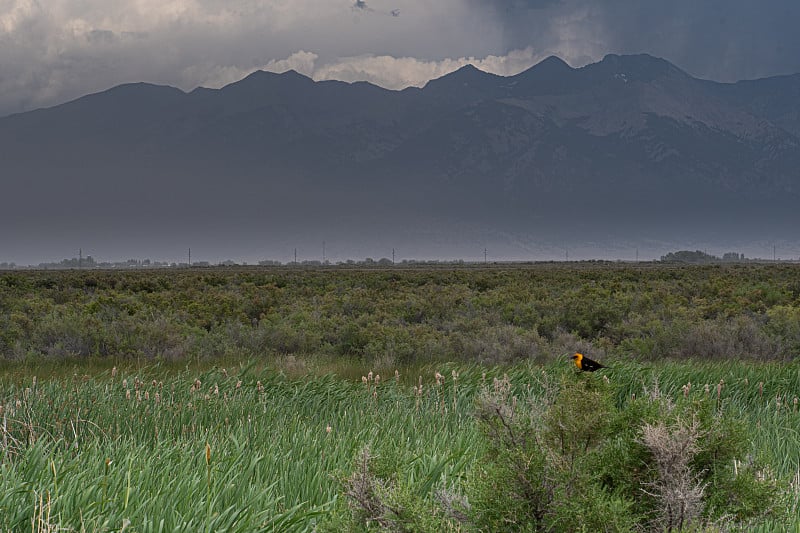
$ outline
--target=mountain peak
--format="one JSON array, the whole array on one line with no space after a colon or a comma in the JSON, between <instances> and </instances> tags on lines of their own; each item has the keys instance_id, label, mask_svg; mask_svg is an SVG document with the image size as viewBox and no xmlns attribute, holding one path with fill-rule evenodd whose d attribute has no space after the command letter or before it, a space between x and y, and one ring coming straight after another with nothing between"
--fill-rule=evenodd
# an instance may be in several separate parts
<instances>
[{"instance_id":1,"label":"mountain peak","mask_svg":"<svg viewBox=\"0 0 800 533\"><path fill-rule=\"evenodd\" d=\"M567 64L564 60L555 55L551 55L532 67L531 68L541 69L545 69L556 72L560 70L564 71L569 70L573 70L571 66Z\"/></svg>"},{"instance_id":2,"label":"mountain peak","mask_svg":"<svg viewBox=\"0 0 800 533\"><path fill-rule=\"evenodd\" d=\"M515 92L528 96L534 95L561 94L571 92L577 87L577 71L557 56L550 56L526 70L510 78Z\"/></svg>"},{"instance_id":3,"label":"mountain peak","mask_svg":"<svg viewBox=\"0 0 800 533\"><path fill-rule=\"evenodd\" d=\"M484 84L487 82L493 83L501 77L481 70L471 64L467 64L452 72L438 78L430 81L426 84L425 88L431 86L450 87L455 84L462 85Z\"/></svg>"},{"instance_id":4,"label":"mountain peak","mask_svg":"<svg viewBox=\"0 0 800 533\"><path fill-rule=\"evenodd\" d=\"M599 62L585 66L586 72L601 72L605 74L610 74L625 81L634 81L649 82L657 79L675 75L688 76L687 74L668 61L648 54L643 54L626 55L608 54Z\"/></svg>"}]
</instances>

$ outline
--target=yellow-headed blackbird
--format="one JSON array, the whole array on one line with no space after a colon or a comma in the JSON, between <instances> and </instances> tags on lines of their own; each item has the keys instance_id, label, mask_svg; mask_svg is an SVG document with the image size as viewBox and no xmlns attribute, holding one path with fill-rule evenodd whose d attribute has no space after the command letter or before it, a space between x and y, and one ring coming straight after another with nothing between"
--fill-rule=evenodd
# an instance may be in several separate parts
<instances>
[{"instance_id":1,"label":"yellow-headed blackbird","mask_svg":"<svg viewBox=\"0 0 800 533\"><path fill-rule=\"evenodd\" d=\"M608 368L608 367L587 357L580 353L576 353L571 357L574 361L577 368L582 371L594 372L595 371L602 368Z\"/></svg>"}]
</instances>

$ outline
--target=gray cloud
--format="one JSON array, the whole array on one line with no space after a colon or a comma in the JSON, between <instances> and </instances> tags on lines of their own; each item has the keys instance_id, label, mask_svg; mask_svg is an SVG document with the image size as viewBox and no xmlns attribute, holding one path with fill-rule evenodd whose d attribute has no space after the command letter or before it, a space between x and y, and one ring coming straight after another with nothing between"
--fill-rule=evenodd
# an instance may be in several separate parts
<instances>
[{"instance_id":1,"label":"gray cloud","mask_svg":"<svg viewBox=\"0 0 800 533\"><path fill-rule=\"evenodd\" d=\"M793 27L800 18L800 3L795 0L770 0L760 3L743 0L675 1L635 0L417 0L271 0L81 0L0 0L0 115L54 104L129 81L149 81L190 90L199 85L220 86L260 68L278 71L289 67L316 78L365 79L393 88L424 84L427 76L439 76L470 61L496 73L512 74L553 53L576 67L600 59L607 53L648 53L667 58L696 76L726 81L800 71L800 33Z\"/></svg>"},{"instance_id":2,"label":"gray cloud","mask_svg":"<svg viewBox=\"0 0 800 533\"><path fill-rule=\"evenodd\" d=\"M472 7L489 12L503 29L503 43L506 48L533 46L538 49L548 49L577 63L599 59L607 53L647 53L666 58L696 76L722 81L732 81L800 71L800 34L795 28L800 16L800 3L795 0L768 0L762 3L745 0L673 0L668 2L633 0L513 0L501 3L490 0L470 0Z\"/></svg>"}]
</instances>

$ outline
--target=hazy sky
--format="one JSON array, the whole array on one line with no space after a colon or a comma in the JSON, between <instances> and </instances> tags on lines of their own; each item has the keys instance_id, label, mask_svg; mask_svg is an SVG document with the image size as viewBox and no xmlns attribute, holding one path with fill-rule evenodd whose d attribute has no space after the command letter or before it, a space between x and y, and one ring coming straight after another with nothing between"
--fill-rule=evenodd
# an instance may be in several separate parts
<instances>
[{"instance_id":1,"label":"hazy sky","mask_svg":"<svg viewBox=\"0 0 800 533\"><path fill-rule=\"evenodd\" d=\"M172 85L188 91L197 86L218 87L239 79L255 69L282 71L292 68L316 79L367 80L391 89L422 84L470 62L485 70L504 75L514 74L555 53L575 67L600 59L607 53L648 53L668 59L695 76L724 81L800 72L800 0L791 0L360 0L0 0L0 115L58 103L125 82L142 81Z\"/></svg>"}]
</instances>

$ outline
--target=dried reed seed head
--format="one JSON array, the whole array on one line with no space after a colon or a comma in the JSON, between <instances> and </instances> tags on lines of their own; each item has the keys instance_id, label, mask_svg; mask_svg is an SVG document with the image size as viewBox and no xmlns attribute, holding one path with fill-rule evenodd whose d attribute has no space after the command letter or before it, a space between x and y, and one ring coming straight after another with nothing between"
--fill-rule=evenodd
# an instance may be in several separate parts
<instances>
[{"instance_id":1,"label":"dried reed seed head","mask_svg":"<svg viewBox=\"0 0 800 533\"><path fill-rule=\"evenodd\" d=\"M258 393L263 392L264 388L262 383L259 379L259 382L258 380L256 386Z\"/></svg>"},{"instance_id":2,"label":"dried reed seed head","mask_svg":"<svg viewBox=\"0 0 800 533\"><path fill-rule=\"evenodd\" d=\"M236 389L240 389L242 385L242 381L238 379L235 387Z\"/></svg>"},{"instance_id":3,"label":"dried reed seed head","mask_svg":"<svg viewBox=\"0 0 800 533\"><path fill-rule=\"evenodd\" d=\"M362 379L361 377L362 383L366 384L367 382L367 377L362 375Z\"/></svg>"},{"instance_id":4,"label":"dried reed seed head","mask_svg":"<svg viewBox=\"0 0 800 533\"><path fill-rule=\"evenodd\" d=\"M373 379L373 373L374 372L370 371L367 376L368 381L372 381Z\"/></svg>"},{"instance_id":5,"label":"dried reed seed head","mask_svg":"<svg viewBox=\"0 0 800 533\"><path fill-rule=\"evenodd\" d=\"M34 375L32 378L32 387L34 387L35 389L37 382L37 377Z\"/></svg>"},{"instance_id":6,"label":"dried reed seed head","mask_svg":"<svg viewBox=\"0 0 800 533\"><path fill-rule=\"evenodd\" d=\"M218 396L219 394L219 388L217 384L215 384L214 387L214 394Z\"/></svg>"},{"instance_id":7,"label":"dried reed seed head","mask_svg":"<svg viewBox=\"0 0 800 533\"><path fill-rule=\"evenodd\" d=\"M329 423L328 425L327 423L326 428L326 433L329 434L332 432L332 428Z\"/></svg>"},{"instance_id":8,"label":"dried reed seed head","mask_svg":"<svg viewBox=\"0 0 800 533\"><path fill-rule=\"evenodd\" d=\"M117 374L117 368L118 367L114 366L111 371L111 374L112 378L115 378Z\"/></svg>"},{"instance_id":9,"label":"dried reed seed head","mask_svg":"<svg viewBox=\"0 0 800 533\"><path fill-rule=\"evenodd\" d=\"M456 370L452 370L451 375L454 381L458 379L459 375L459 374Z\"/></svg>"},{"instance_id":10,"label":"dried reed seed head","mask_svg":"<svg viewBox=\"0 0 800 533\"><path fill-rule=\"evenodd\" d=\"M112 459L108 458L106 458L105 462L105 466L108 467L113 463Z\"/></svg>"},{"instance_id":11,"label":"dried reed seed head","mask_svg":"<svg viewBox=\"0 0 800 533\"><path fill-rule=\"evenodd\" d=\"M397 381L399 381L400 377L399 371L396 369L394 373L395 379Z\"/></svg>"},{"instance_id":12,"label":"dried reed seed head","mask_svg":"<svg viewBox=\"0 0 800 533\"><path fill-rule=\"evenodd\" d=\"M207 441L205 449L205 454L206 462L210 467L211 459L211 450L210 445Z\"/></svg>"},{"instance_id":13,"label":"dried reed seed head","mask_svg":"<svg viewBox=\"0 0 800 533\"><path fill-rule=\"evenodd\" d=\"M377 374L374 380L376 385L380 382L381 378L379 374Z\"/></svg>"},{"instance_id":14,"label":"dried reed seed head","mask_svg":"<svg viewBox=\"0 0 800 533\"><path fill-rule=\"evenodd\" d=\"M130 389L126 389L125 392L125 394L126 400L130 400L131 396Z\"/></svg>"},{"instance_id":15,"label":"dried reed seed head","mask_svg":"<svg viewBox=\"0 0 800 533\"><path fill-rule=\"evenodd\" d=\"M21 400L17 399L16 400L15 402L16 408L21 408L22 404Z\"/></svg>"},{"instance_id":16,"label":"dried reed seed head","mask_svg":"<svg viewBox=\"0 0 800 533\"><path fill-rule=\"evenodd\" d=\"M128 382L127 379L123 379L122 384L123 388L126 388L126 390L128 386Z\"/></svg>"},{"instance_id":17,"label":"dried reed seed head","mask_svg":"<svg viewBox=\"0 0 800 533\"><path fill-rule=\"evenodd\" d=\"M156 404L160 403L160 395L157 391L154 395L154 400Z\"/></svg>"},{"instance_id":18,"label":"dried reed seed head","mask_svg":"<svg viewBox=\"0 0 800 533\"><path fill-rule=\"evenodd\" d=\"M153 379L151 384L153 388L157 387L158 383L157 380Z\"/></svg>"},{"instance_id":19,"label":"dried reed seed head","mask_svg":"<svg viewBox=\"0 0 800 533\"><path fill-rule=\"evenodd\" d=\"M226 369L224 368L223 367L221 371L223 375L223 376L227 378L228 377L228 373Z\"/></svg>"},{"instance_id":20,"label":"dried reed seed head","mask_svg":"<svg viewBox=\"0 0 800 533\"><path fill-rule=\"evenodd\" d=\"M144 397L145 401L149 401L150 397L149 399L149 391L145 391Z\"/></svg>"}]
</instances>

